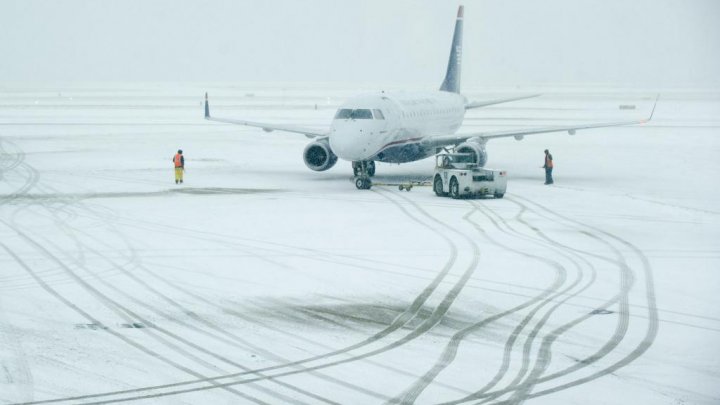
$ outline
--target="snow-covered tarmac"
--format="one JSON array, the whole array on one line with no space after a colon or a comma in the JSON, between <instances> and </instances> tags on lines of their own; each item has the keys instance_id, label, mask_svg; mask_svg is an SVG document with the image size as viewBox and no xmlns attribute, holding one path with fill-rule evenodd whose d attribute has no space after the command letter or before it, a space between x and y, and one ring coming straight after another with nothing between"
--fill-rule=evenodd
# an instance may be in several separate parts
<instances>
[{"instance_id":1,"label":"snow-covered tarmac","mask_svg":"<svg viewBox=\"0 0 720 405\"><path fill-rule=\"evenodd\" d=\"M542 404L708 404L720 402L720 158L720 93L665 92L649 125L532 136L519 143L512 139L489 142L489 166L509 170L508 194L501 200L456 200L437 198L428 187L402 192L387 185L360 192L352 185L350 163L341 161L328 172L316 173L305 168L301 155L308 138L203 121L202 95L209 90L214 114L319 127L328 125L338 103L358 90L348 86L228 84L190 85L92 85L32 87L5 84L0 91L0 403L295 403L318 404L524 402ZM464 131L644 117L652 106L652 92L581 91L561 89L543 97L468 112ZM397 166L379 164L376 181L389 183L431 176L433 159ZM186 151L186 184L174 185L171 159L177 147ZM556 158L555 186L543 186L542 151L548 147ZM493 98L486 93L468 92L470 99ZM619 110L619 104L636 104L636 110Z\"/></svg>"}]
</instances>

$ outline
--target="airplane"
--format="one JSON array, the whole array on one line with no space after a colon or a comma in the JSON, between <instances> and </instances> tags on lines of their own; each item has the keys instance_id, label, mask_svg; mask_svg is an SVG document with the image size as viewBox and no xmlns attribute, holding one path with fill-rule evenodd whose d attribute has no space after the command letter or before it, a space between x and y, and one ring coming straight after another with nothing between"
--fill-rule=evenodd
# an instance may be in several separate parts
<instances>
[{"instance_id":1,"label":"airplane","mask_svg":"<svg viewBox=\"0 0 720 405\"><path fill-rule=\"evenodd\" d=\"M276 130L300 134L315 139L304 149L303 158L306 166L313 171L325 171L334 166L339 158L352 162L357 189L370 189L372 184L370 177L375 174L375 162L402 163L420 160L435 155L444 148L454 148L456 153L468 155L482 168L487 161L486 142L492 139L510 137L520 140L526 135L566 131L573 136L577 130L586 129L641 124L651 120L657 103L657 98L649 117L643 120L535 128L456 134L463 123L465 112L470 109L535 97L540 94L476 102L470 102L460 92L461 64L464 8L461 4L458 9L446 75L438 91L426 92L385 92L355 96L340 105L328 130L316 130L281 124L275 124L216 117L210 115L207 92L205 96L205 120L257 127L269 132Z\"/></svg>"}]
</instances>

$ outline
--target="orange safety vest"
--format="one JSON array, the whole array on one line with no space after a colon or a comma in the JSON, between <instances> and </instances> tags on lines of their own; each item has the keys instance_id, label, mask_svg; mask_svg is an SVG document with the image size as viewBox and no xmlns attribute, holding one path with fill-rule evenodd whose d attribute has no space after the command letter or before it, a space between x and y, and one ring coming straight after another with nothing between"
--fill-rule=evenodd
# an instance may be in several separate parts
<instances>
[{"instance_id":1,"label":"orange safety vest","mask_svg":"<svg viewBox=\"0 0 720 405\"><path fill-rule=\"evenodd\" d=\"M178 168L183 167L182 160L182 155L178 153L179 154L176 154L173 160L174 162L175 168Z\"/></svg>"},{"instance_id":2,"label":"orange safety vest","mask_svg":"<svg viewBox=\"0 0 720 405\"><path fill-rule=\"evenodd\" d=\"M548 168L553 168L553 161L550 154L549 154L545 156L545 167Z\"/></svg>"}]
</instances>

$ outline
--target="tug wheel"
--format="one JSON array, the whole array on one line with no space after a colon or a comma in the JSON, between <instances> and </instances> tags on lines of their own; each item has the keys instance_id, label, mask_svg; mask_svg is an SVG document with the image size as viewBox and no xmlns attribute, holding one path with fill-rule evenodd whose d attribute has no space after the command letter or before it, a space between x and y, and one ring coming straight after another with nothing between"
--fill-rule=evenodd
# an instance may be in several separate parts
<instances>
[{"instance_id":1,"label":"tug wheel","mask_svg":"<svg viewBox=\"0 0 720 405\"><path fill-rule=\"evenodd\" d=\"M456 178L454 177L453 177L450 182L450 196L455 199L461 198L460 194L459 189L459 184Z\"/></svg>"},{"instance_id":2,"label":"tug wheel","mask_svg":"<svg viewBox=\"0 0 720 405\"><path fill-rule=\"evenodd\" d=\"M437 196L441 197L445 195L443 191L443 187L442 178L438 175L437 175L434 180L433 185L433 190Z\"/></svg>"}]
</instances>

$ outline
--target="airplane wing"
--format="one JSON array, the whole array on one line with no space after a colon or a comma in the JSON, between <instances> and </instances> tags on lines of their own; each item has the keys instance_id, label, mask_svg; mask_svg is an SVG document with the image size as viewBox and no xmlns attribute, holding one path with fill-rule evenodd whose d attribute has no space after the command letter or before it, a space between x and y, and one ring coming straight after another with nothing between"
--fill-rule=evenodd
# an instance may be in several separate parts
<instances>
[{"instance_id":1,"label":"airplane wing","mask_svg":"<svg viewBox=\"0 0 720 405\"><path fill-rule=\"evenodd\" d=\"M497 104L531 98L540 96L542 94L534 94L532 95L528 95L517 97L489 100L485 101L481 101L471 102L465 105L466 110L476 108Z\"/></svg>"},{"instance_id":2,"label":"airplane wing","mask_svg":"<svg viewBox=\"0 0 720 405\"><path fill-rule=\"evenodd\" d=\"M260 128L267 132L271 132L275 130L302 134L310 138L321 137L325 137L329 135L329 130L324 131L304 128L290 125L264 123L251 121L223 118L219 118L211 117L209 109L208 96L206 92L205 97L205 119L211 121L241 125Z\"/></svg>"},{"instance_id":3,"label":"airplane wing","mask_svg":"<svg viewBox=\"0 0 720 405\"><path fill-rule=\"evenodd\" d=\"M455 146L472 138L477 138L483 141L497 138L510 137L514 137L518 140L522 139L527 135L557 132L567 132L572 135L578 130L631 125L644 124L650 121L653 117L659 96L658 96L650 114L646 119L631 121L612 122L585 124L565 126L556 126L495 131L481 132L466 134L456 134L452 135L427 138L422 143L429 147Z\"/></svg>"}]
</instances>

